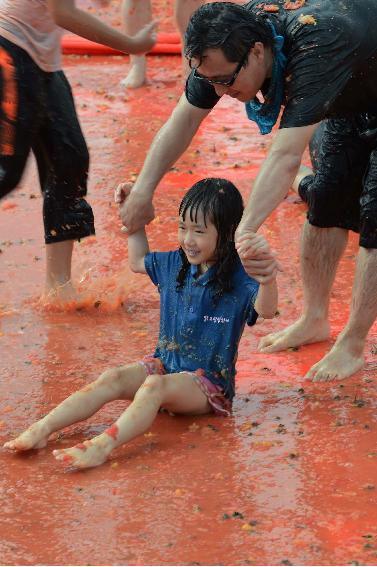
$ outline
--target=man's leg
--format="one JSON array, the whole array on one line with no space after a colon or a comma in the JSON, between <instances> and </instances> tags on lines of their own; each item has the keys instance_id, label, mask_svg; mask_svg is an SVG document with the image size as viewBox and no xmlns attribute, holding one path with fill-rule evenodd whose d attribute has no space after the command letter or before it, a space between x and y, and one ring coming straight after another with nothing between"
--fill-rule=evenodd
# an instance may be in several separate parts
<instances>
[{"instance_id":1,"label":"man's leg","mask_svg":"<svg viewBox=\"0 0 377 567\"><path fill-rule=\"evenodd\" d=\"M101 434L84 443L68 449L53 451L54 457L65 464L78 468L87 468L102 464L113 449L131 440L149 430L160 408L163 407L173 412L194 415L202 415L212 411L207 398L198 385L192 374L186 373L165 375L152 375L148 376L136 394L133 402L113 425Z\"/></svg>"},{"instance_id":2,"label":"man's leg","mask_svg":"<svg viewBox=\"0 0 377 567\"><path fill-rule=\"evenodd\" d=\"M151 7L151 0L123 0L121 9L123 26L124 30L127 35L134 35L144 26L150 22L152 18ZM130 88L138 88L145 84L146 80L146 66L147 64L145 55L130 55L130 69L127 76L120 82L122 86Z\"/></svg>"},{"instance_id":3,"label":"man's leg","mask_svg":"<svg viewBox=\"0 0 377 567\"><path fill-rule=\"evenodd\" d=\"M333 347L326 356L309 370L307 377L315 381L323 381L346 378L361 369L364 363L364 350L366 337L377 316L377 249L367 249L360 247L357 259L355 278L353 290L350 317L344 329L338 337Z\"/></svg>"},{"instance_id":4,"label":"man's leg","mask_svg":"<svg viewBox=\"0 0 377 567\"><path fill-rule=\"evenodd\" d=\"M326 340L329 335L329 329L328 314L330 295L338 264L347 243L348 231L337 228L319 228L306 223L303 228L301 248L301 265L304 294L304 303L303 314L294 324L279 332L268 335L261 340L258 348L260 352L270 353L305 344Z\"/></svg>"},{"instance_id":5,"label":"man's leg","mask_svg":"<svg viewBox=\"0 0 377 567\"><path fill-rule=\"evenodd\" d=\"M315 174L302 166L293 186L309 206L308 218L309 222L304 226L301 257L304 291L304 313L300 319L285 330L265 337L260 344L261 352L272 352L326 339L329 333L328 312L330 293L339 260L347 242L347 228L358 232L360 221L360 210L359 201L362 188L362 180L368 166L370 155L370 146L359 138L358 131L353 122L342 119L325 121L317 129L310 144L311 156ZM350 359L345 365L352 374L361 362L357 354L351 363ZM346 371L329 367L326 362L326 376L345 375ZM309 372L308 376L323 379L314 371Z\"/></svg>"},{"instance_id":6,"label":"man's leg","mask_svg":"<svg viewBox=\"0 0 377 567\"><path fill-rule=\"evenodd\" d=\"M43 418L32 425L15 439L4 444L4 447L13 450L22 451L45 447L49 437L53 432L58 431L72 424L88 418L98 411L104 404L117 399L133 399L136 393L146 378L147 372L142 364L135 364L107 370L94 382L71 395Z\"/></svg>"}]
</instances>

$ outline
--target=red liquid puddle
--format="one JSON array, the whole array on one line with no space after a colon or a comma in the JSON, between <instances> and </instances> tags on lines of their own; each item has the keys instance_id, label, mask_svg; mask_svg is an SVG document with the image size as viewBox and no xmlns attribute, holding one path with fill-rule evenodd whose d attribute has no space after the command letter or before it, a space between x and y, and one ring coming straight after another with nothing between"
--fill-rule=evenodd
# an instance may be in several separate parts
<instances>
[{"instance_id":1,"label":"red liquid puddle","mask_svg":"<svg viewBox=\"0 0 377 567\"><path fill-rule=\"evenodd\" d=\"M303 380L304 373L328 350L347 319L358 238L353 234L339 269L331 303L332 340L276 355L257 354L256 348L259 338L296 320L302 303L298 258L300 228L305 218L305 207L289 197L270 218L263 231L276 250L284 270L279 278L280 316L246 330L240 346L234 415L229 419L158 416L152 433L116 450L109 463L83 473L66 473L56 462L50 451L75 445L105 430L128 405L121 401L105 407L92 418L53 436L47 448L22 455L2 454L0 559L3 564L88 564L177 565L299 564L304 565L377 564L376 324L367 341L365 369L347 381L316 385ZM59 309L37 304L45 275L41 217L41 204L34 165L18 189L6 200L16 205L1 211L0 242L1 281L0 330L0 434L2 444L42 416L73 391L93 381L104 369L134 361L153 351L158 332L158 294L146 276L131 274L127 267L126 237L121 233L117 210L112 202L114 186L138 173L151 139L171 111L181 92L179 57L149 57L150 86L126 94L117 84L127 71L127 58L85 58L67 57L65 68L73 86L78 111L91 151L89 199L96 215L97 238L84 240L74 248L74 279L79 289L79 300ZM239 103L224 99L206 121L190 149L164 180L156 195L157 220L148 228L152 249L169 250L176 246L176 209L185 190L199 178L215 175L232 179L246 198L271 138L259 136ZM119 2L110 2L109 20L116 19Z\"/></svg>"}]
</instances>

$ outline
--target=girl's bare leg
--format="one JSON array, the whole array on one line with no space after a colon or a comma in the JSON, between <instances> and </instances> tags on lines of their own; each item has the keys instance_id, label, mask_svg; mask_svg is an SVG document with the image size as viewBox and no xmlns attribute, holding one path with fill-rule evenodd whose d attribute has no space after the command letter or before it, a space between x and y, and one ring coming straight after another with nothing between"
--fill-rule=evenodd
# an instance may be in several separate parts
<instances>
[{"instance_id":1,"label":"girl's bare leg","mask_svg":"<svg viewBox=\"0 0 377 567\"><path fill-rule=\"evenodd\" d=\"M15 439L4 444L4 448L20 451L45 447L49 436L54 432L62 429L72 424L86 419L98 411L104 404L117 399L133 399L136 393L146 378L147 372L141 364L134 364L107 370L94 382L71 395L43 418L32 425Z\"/></svg>"},{"instance_id":2,"label":"girl's bare leg","mask_svg":"<svg viewBox=\"0 0 377 567\"><path fill-rule=\"evenodd\" d=\"M133 35L142 29L142 27L149 23L152 19L151 6L150 0L123 0L122 5L122 19L124 31L128 35ZM126 78L121 81L122 86L130 88L137 88L142 86L146 81L146 55L130 55L130 69Z\"/></svg>"},{"instance_id":3,"label":"girl's bare leg","mask_svg":"<svg viewBox=\"0 0 377 567\"><path fill-rule=\"evenodd\" d=\"M148 376L135 395L134 400L115 423L101 434L88 441L71 448L52 451L57 460L76 468L85 468L92 467L102 464L113 449L124 443L128 442L148 430L152 424L160 408L163 407L175 413L200 415L211 412L211 408L205 395L197 384L193 376L188 373L165 375L152 375Z\"/></svg>"}]
</instances>

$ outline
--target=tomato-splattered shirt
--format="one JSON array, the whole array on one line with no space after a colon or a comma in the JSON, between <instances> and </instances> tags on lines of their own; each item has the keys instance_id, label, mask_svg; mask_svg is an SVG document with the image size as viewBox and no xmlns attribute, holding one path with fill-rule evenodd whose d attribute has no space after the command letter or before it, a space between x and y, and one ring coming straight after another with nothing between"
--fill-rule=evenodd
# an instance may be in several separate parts
<instances>
[{"instance_id":1,"label":"tomato-splattered shirt","mask_svg":"<svg viewBox=\"0 0 377 567\"><path fill-rule=\"evenodd\" d=\"M239 259L231 276L232 290L222 295L215 305L213 299L214 290L211 284L216 269L215 265L203 274L199 275L197 266L191 265L182 288L177 289L177 278L182 262L179 251L165 252L154 252L146 255L145 260L146 270L152 281L159 289L161 306L159 339L154 356L159 357L168 373L202 370L208 379L222 388L226 397L232 399L234 395L235 364L238 352L238 346L245 324L254 325L258 316L254 308L259 285L254 279L247 275Z\"/></svg>"}]
</instances>

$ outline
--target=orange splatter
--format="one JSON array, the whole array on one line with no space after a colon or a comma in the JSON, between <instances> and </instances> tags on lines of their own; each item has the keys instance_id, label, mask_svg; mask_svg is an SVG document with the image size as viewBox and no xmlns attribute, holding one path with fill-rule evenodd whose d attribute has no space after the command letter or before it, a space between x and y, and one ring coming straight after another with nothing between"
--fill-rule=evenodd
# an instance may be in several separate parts
<instances>
[{"instance_id":1,"label":"orange splatter","mask_svg":"<svg viewBox=\"0 0 377 567\"><path fill-rule=\"evenodd\" d=\"M9 201L7 201L3 203L2 207L1 207L3 211L9 210L13 209L17 207L17 204Z\"/></svg>"},{"instance_id":2,"label":"orange splatter","mask_svg":"<svg viewBox=\"0 0 377 567\"><path fill-rule=\"evenodd\" d=\"M256 6L258 7L256 8L264 10L266 12L274 13L279 11L279 6L275 4L260 4Z\"/></svg>"},{"instance_id":3,"label":"orange splatter","mask_svg":"<svg viewBox=\"0 0 377 567\"><path fill-rule=\"evenodd\" d=\"M68 454L64 454L62 460L63 461L66 463L72 463L74 460L73 456Z\"/></svg>"},{"instance_id":4,"label":"orange splatter","mask_svg":"<svg viewBox=\"0 0 377 567\"><path fill-rule=\"evenodd\" d=\"M301 14L298 19L299 22L304 25L316 25L317 23L316 19L311 15L307 15Z\"/></svg>"},{"instance_id":5,"label":"orange splatter","mask_svg":"<svg viewBox=\"0 0 377 567\"><path fill-rule=\"evenodd\" d=\"M285 2L284 7L284 9L289 10L295 10L303 7L305 3L305 0L294 0L296 1L291 1Z\"/></svg>"},{"instance_id":6,"label":"orange splatter","mask_svg":"<svg viewBox=\"0 0 377 567\"><path fill-rule=\"evenodd\" d=\"M5 120L2 121L2 124L0 138L0 149L2 155L10 156L14 155L15 127L15 122L17 118L18 110L18 95L16 83L16 72L13 60L9 53L4 49L0 47L0 65L3 78L3 92L1 105Z\"/></svg>"},{"instance_id":7,"label":"orange splatter","mask_svg":"<svg viewBox=\"0 0 377 567\"><path fill-rule=\"evenodd\" d=\"M117 425L115 424L114 423L111 427L105 430L105 434L106 434L116 440L119 429Z\"/></svg>"}]
</instances>

